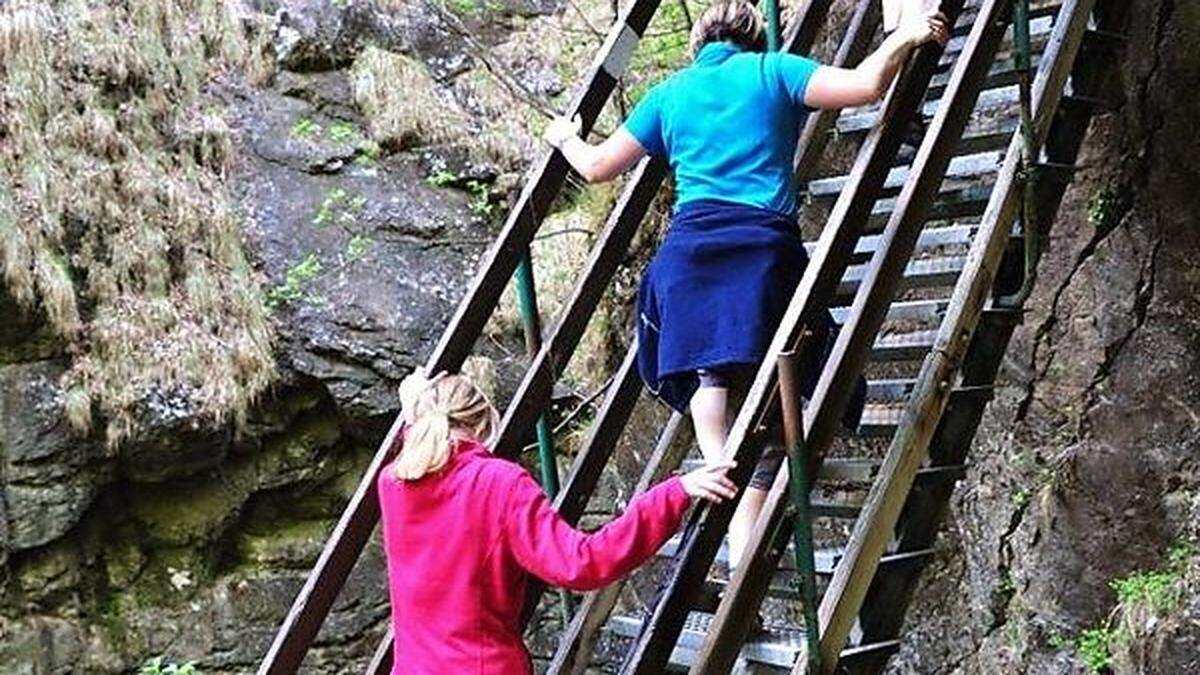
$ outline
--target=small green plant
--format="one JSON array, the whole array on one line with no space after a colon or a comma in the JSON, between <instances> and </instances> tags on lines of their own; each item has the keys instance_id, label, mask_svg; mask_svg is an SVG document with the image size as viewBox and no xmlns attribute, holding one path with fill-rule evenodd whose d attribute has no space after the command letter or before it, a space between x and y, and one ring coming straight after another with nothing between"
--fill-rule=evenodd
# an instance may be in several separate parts
<instances>
[{"instance_id":1,"label":"small green plant","mask_svg":"<svg viewBox=\"0 0 1200 675\"><path fill-rule=\"evenodd\" d=\"M1102 233L1107 233L1118 225L1129 208L1129 205L1119 192L1111 188L1105 188L1095 194L1090 203L1088 213L1089 223Z\"/></svg>"},{"instance_id":2,"label":"small green plant","mask_svg":"<svg viewBox=\"0 0 1200 675\"><path fill-rule=\"evenodd\" d=\"M359 154L355 159L355 163L360 166L366 168L374 167L378 162L382 153L382 150L379 144L371 140L363 140L359 145Z\"/></svg>"},{"instance_id":3,"label":"small green plant","mask_svg":"<svg viewBox=\"0 0 1200 675\"><path fill-rule=\"evenodd\" d=\"M1031 493L1027 488L1022 488L1015 491L1012 495L1012 503L1015 508L1020 509L1028 505L1031 497Z\"/></svg>"},{"instance_id":4,"label":"small green plant","mask_svg":"<svg viewBox=\"0 0 1200 675\"><path fill-rule=\"evenodd\" d=\"M320 133L322 129L320 125L310 118L306 117L302 117L295 122L291 128L291 135L295 138L305 140L309 139Z\"/></svg>"},{"instance_id":5,"label":"small green plant","mask_svg":"<svg viewBox=\"0 0 1200 675\"><path fill-rule=\"evenodd\" d=\"M1184 584L1195 550L1189 543L1174 547L1168 552L1166 565L1160 569L1138 571L1109 583L1118 597L1118 605L1101 626L1083 630L1072 644L1080 658L1091 672L1100 672L1112 666L1114 650L1126 648L1137 635L1139 619L1131 622L1129 617L1136 617L1147 612L1153 615L1160 615L1177 609L1184 599Z\"/></svg>"},{"instance_id":6,"label":"small green plant","mask_svg":"<svg viewBox=\"0 0 1200 675\"><path fill-rule=\"evenodd\" d=\"M321 203L313 220L313 225L322 226L330 224L338 224L344 226L352 223L366 205L366 197L360 194L354 194L344 188L338 187L329 191Z\"/></svg>"},{"instance_id":7,"label":"small green plant","mask_svg":"<svg viewBox=\"0 0 1200 675\"><path fill-rule=\"evenodd\" d=\"M445 8L450 10L459 15L473 15L481 12L484 8L484 4L478 0L442 0L442 4Z\"/></svg>"},{"instance_id":8,"label":"small green plant","mask_svg":"<svg viewBox=\"0 0 1200 675\"><path fill-rule=\"evenodd\" d=\"M495 209L495 205L491 200L491 192L488 185L478 180L469 180L466 185L468 192L472 195L472 199L468 205L471 210L478 215L486 218L491 216Z\"/></svg>"},{"instance_id":9,"label":"small green plant","mask_svg":"<svg viewBox=\"0 0 1200 675\"><path fill-rule=\"evenodd\" d=\"M1186 543L1172 548L1168 553L1166 567L1160 570L1140 571L1123 578L1113 580L1110 585L1116 593L1119 602L1127 606L1138 604L1157 612L1166 612L1177 608L1184 598L1182 582L1188 563L1194 552L1193 548Z\"/></svg>"},{"instance_id":10,"label":"small green plant","mask_svg":"<svg viewBox=\"0 0 1200 675\"><path fill-rule=\"evenodd\" d=\"M361 136L353 124L343 121L339 121L331 125L328 131L328 137L333 141L339 143L351 143L356 144L361 140Z\"/></svg>"},{"instance_id":11,"label":"small green plant","mask_svg":"<svg viewBox=\"0 0 1200 675\"><path fill-rule=\"evenodd\" d=\"M445 169L440 169L431 174L426 180L428 184L437 187L446 187L451 185L460 180L459 176L453 172Z\"/></svg>"},{"instance_id":12,"label":"small green plant","mask_svg":"<svg viewBox=\"0 0 1200 675\"><path fill-rule=\"evenodd\" d=\"M1057 650L1070 648L1074 647L1074 641L1066 634L1056 629L1051 628L1048 632L1046 637L1048 645L1052 648Z\"/></svg>"},{"instance_id":13,"label":"small green plant","mask_svg":"<svg viewBox=\"0 0 1200 675\"><path fill-rule=\"evenodd\" d=\"M353 262L358 260L365 256L372 246L374 242L370 237L364 234L357 234L350 239L347 245L346 252L347 259Z\"/></svg>"},{"instance_id":14,"label":"small green plant","mask_svg":"<svg viewBox=\"0 0 1200 675\"><path fill-rule=\"evenodd\" d=\"M182 664L168 663L164 663L164 659L160 656L152 659L143 664L139 670L137 675L200 675L200 671L195 666L194 662L187 662Z\"/></svg>"},{"instance_id":15,"label":"small green plant","mask_svg":"<svg viewBox=\"0 0 1200 675\"><path fill-rule=\"evenodd\" d=\"M284 282L273 287L267 294L267 304L271 309L283 304L300 300L305 297L304 286L322 271L322 266L315 254L310 253L305 259L289 268L286 273Z\"/></svg>"},{"instance_id":16,"label":"small green plant","mask_svg":"<svg viewBox=\"0 0 1200 675\"><path fill-rule=\"evenodd\" d=\"M1092 672L1098 673L1111 666L1112 662L1112 647L1117 637L1115 631L1106 626L1101 628L1085 630L1081 633L1075 644L1078 654L1088 669Z\"/></svg>"}]
</instances>

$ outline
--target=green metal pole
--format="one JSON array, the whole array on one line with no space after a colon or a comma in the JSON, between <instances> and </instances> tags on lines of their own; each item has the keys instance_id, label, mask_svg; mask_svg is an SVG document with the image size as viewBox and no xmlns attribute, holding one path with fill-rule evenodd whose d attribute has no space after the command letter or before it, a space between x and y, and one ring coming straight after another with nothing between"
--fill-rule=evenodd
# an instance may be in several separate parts
<instances>
[{"instance_id":1,"label":"green metal pole","mask_svg":"<svg viewBox=\"0 0 1200 675\"><path fill-rule=\"evenodd\" d=\"M809 673L819 673L821 664L820 631L817 602L816 575L808 471L803 422L803 409L799 383L798 350L779 355L777 366L785 442L788 451L790 512L793 530L794 554L805 621L806 661ZM805 337L798 348L803 349L808 341Z\"/></svg>"},{"instance_id":2,"label":"green metal pole","mask_svg":"<svg viewBox=\"0 0 1200 675\"><path fill-rule=\"evenodd\" d=\"M515 273L516 290L518 310L522 323L527 352L532 359L541 349L541 324L536 295L536 289L530 253L527 249L518 264ZM551 500L556 497L560 489L559 477L554 452L552 434L545 416L539 416L536 424L541 480L543 488ZM572 599L568 592L560 589L559 594L563 626L569 626L572 617L573 605Z\"/></svg>"},{"instance_id":3,"label":"green metal pole","mask_svg":"<svg viewBox=\"0 0 1200 675\"><path fill-rule=\"evenodd\" d=\"M519 262L515 274L518 310L521 318L526 343L527 353L532 357L541 349L541 326L536 297L536 291L530 255L526 253ZM554 452L552 435L545 417L541 416L537 421L536 428L538 442L540 470L543 488L551 499L557 496L560 486Z\"/></svg>"},{"instance_id":4,"label":"green metal pole","mask_svg":"<svg viewBox=\"0 0 1200 675\"><path fill-rule=\"evenodd\" d=\"M799 579L806 631L807 659L810 673L819 673L821 660L819 616L818 618L815 560L810 499L810 485L807 477L806 454L803 438L789 450L789 461L790 493L792 497L794 553Z\"/></svg>"},{"instance_id":5,"label":"green metal pole","mask_svg":"<svg viewBox=\"0 0 1200 675\"><path fill-rule=\"evenodd\" d=\"M785 441L788 446L789 475L795 561L798 574L804 614L808 673L819 673L821 664L819 619L817 609L817 596L809 481L807 475L807 456L804 444L803 417L798 386L796 352L781 355L778 362L781 403L784 408ZM779 51L781 47L779 0L763 0L767 23L767 51ZM802 340L801 349L806 341Z\"/></svg>"},{"instance_id":6,"label":"green metal pole","mask_svg":"<svg viewBox=\"0 0 1200 675\"><path fill-rule=\"evenodd\" d=\"M779 51L781 47L780 14L778 0L764 0L764 12L766 17L767 27L767 45L768 51Z\"/></svg>"},{"instance_id":7,"label":"green metal pole","mask_svg":"<svg viewBox=\"0 0 1200 675\"><path fill-rule=\"evenodd\" d=\"M1013 295L998 299L1000 305L1013 307L1021 307L1030 294L1037 278L1037 266L1041 252L1040 233L1038 229L1036 194L1040 171L1038 152L1033 125L1032 96L1033 72L1030 18L1030 0L1014 0L1013 21L1014 43L1014 65L1017 73L1020 105L1020 130L1022 137L1021 180L1023 189L1021 214L1022 232L1024 239L1024 278L1021 288Z\"/></svg>"}]
</instances>

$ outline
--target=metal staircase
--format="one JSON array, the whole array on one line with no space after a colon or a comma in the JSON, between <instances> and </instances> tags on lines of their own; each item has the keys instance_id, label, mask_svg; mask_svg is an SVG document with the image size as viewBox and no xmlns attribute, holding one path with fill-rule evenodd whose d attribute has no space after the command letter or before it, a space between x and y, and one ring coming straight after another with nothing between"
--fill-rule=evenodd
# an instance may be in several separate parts
<instances>
[{"instance_id":1,"label":"metal staircase","mask_svg":"<svg viewBox=\"0 0 1200 675\"><path fill-rule=\"evenodd\" d=\"M818 477L811 495L820 586L819 631L822 672L879 673L899 645L905 611L924 565L934 556L937 530L956 481L964 477L967 454L1021 307L997 302L1022 284L1024 227L1014 227L1022 202L1022 143L1009 28L1013 0L944 0L941 7L957 26L948 48L925 47L915 54L884 103L872 108L810 114L797 152L796 171L807 183L804 219L824 224L809 248L811 261L771 347L774 356L794 350L825 311L842 325L834 350L802 415L808 475ZM725 573L723 540L733 505L697 507L686 531L663 550L665 573L656 601L641 616L612 616L621 585L584 595L563 634L548 673L583 673L601 636L624 647L620 673L659 673L678 668L697 673L808 671L804 627L795 623L795 570L784 559L792 528L786 466L775 483L741 565L731 577ZM1041 151L1035 227L1044 234L1052 223L1090 120L1114 68L1126 6L1113 0L1045 0L1033 3L1031 24L1037 77L1033 90L1033 135ZM502 421L495 452L514 457L548 405L551 393L666 175L664 163L647 158L632 171L564 308L546 332ZM374 481L395 450L398 419L377 453L259 668L259 673L295 673L379 518ZM430 371L457 370L466 359L567 176L563 156L549 150L535 165L501 232L428 364ZM554 503L566 520L578 521L641 392L631 344ZM630 0L613 26L570 110L590 129L656 9L658 0ZM760 367L725 448L739 462L732 478L744 487L757 457L759 430L781 407L774 358ZM866 54L880 22L878 0L859 0L832 62L853 65ZM675 414L662 429L636 489L643 490L684 463L687 449L674 440L687 420ZM782 48L807 53L827 21L831 0L802 3ZM869 377L868 406L857 435L840 434L838 423L856 377L865 371ZM856 151L847 175L826 177L830 144ZM390 631L370 665L372 674L391 669ZM916 119L927 127L915 155L900 150ZM752 629L759 610L767 614L763 631ZM530 588L531 608L544 589Z\"/></svg>"}]
</instances>

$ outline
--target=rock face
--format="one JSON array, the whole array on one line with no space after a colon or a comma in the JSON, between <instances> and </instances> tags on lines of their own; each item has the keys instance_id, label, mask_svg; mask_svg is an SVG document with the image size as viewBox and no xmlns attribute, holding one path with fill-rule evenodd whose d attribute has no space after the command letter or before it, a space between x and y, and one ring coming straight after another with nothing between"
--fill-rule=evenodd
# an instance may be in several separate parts
<instances>
[{"instance_id":1,"label":"rock face","mask_svg":"<svg viewBox=\"0 0 1200 675\"><path fill-rule=\"evenodd\" d=\"M269 12L275 24L275 53L282 68L263 88L223 82L212 94L239 139L229 181L247 218L243 235L275 317L281 380L241 425L211 428L165 400L151 431L115 449L71 433L64 418L61 378L69 358L36 311L23 311L0 289L0 526L0 673L129 672L154 655L176 662L194 660L205 673L253 671L396 411L395 385L429 355L496 230L465 191L429 185L429 153L385 153L372 143L356 107L346 67L366 43L453 62L416 3L391 12L368 2L333 3L322 1L251 7ZM308 672L345 673L362 666L382 633L387 609L381 551L372 544L360 562L305 663Z\"/></svg>"},{"instance_id":2,"label":"rock face","mask_svg":"<svg viewBox=\"0 0 1200 675\"><path fill-rule=\"evenodd\" d=\"M1200 445L1200 293L1200 239L1194 217L1200 210L1200 163L1197 159L1194 124L1200 105L1179 84L1200 78L1200 12L1194 4L1167 1L1138 2L1132 16L1117 109L1096 121L1081 160L1084 169L1068 194L1042 268L1042 278L1003 367L1001 387L972 449L973 468L961 486L943 544L951 553L926 575L902 654L890 668L894 673L1085 673L1075 637L1083 630L1103 626L1118 600L1109 582L1140 570L1165 569L1168 550L1194 540ZM1149 643L1175 646L1150 650L1139 666L1115 659L1117 672L1162 673L1197 672L1199 655L1193 648L1200 634L1194 596L1155 621L1166 628L1150 632Z\"/></svg>"}]
</instances>

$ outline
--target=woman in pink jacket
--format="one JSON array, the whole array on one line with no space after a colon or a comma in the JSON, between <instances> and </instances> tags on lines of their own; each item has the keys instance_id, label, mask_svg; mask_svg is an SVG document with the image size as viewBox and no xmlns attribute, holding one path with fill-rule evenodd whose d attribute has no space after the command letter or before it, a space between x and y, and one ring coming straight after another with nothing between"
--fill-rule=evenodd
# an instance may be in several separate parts
<instances>
[{"instance_id":1,"label":"woman in pink jacket","mask_svg":"<svg viewBox=\"0 0 1200 675\"><path fill-rule=\"evenodd\" d=\"M395 635L393 675L491 674L516 675L534 672L522 641L520 616L530 573L551 584L578 591L593 590L617 580L651 557L679 527L693 497L718 502L734 497L735 487L725 474L732 464L712 465L663 482L632 501L624 514L592 534L576 531L555 512L540 487L520 465L492 456L487 443L497 426L497 412L480 390L462 375L442 375L430 381L416 375L401 386L401 403L409 424L400 456L382 472L378 483Z\"/></svg>"}]
</instances>

